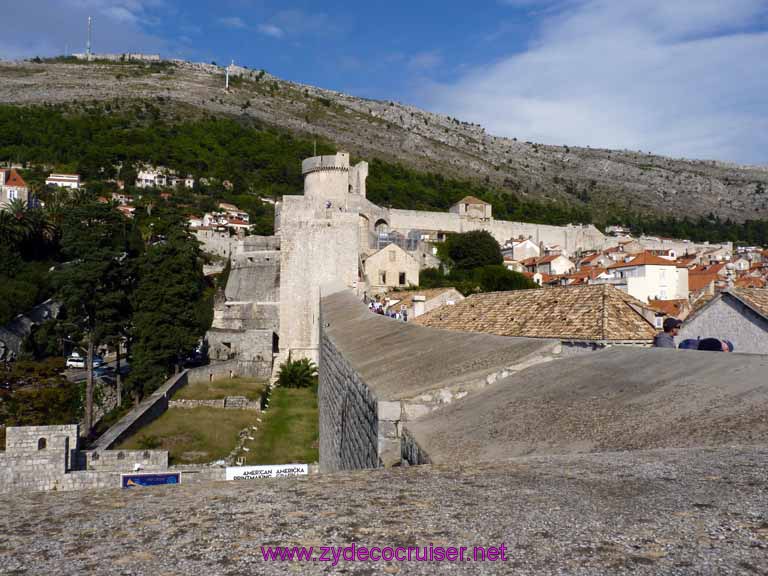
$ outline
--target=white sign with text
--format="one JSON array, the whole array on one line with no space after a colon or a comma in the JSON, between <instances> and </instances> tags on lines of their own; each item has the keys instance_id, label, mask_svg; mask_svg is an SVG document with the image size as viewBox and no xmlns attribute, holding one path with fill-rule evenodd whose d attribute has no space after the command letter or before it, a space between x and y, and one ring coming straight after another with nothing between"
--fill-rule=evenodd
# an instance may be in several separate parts
<instances>
[{"instance_id":1,"label":"white sign with text","mask_svg":"<svg viewBox=\"0 0 768 576\"><path fill-rule=\"evenodd\" d=\"M275 478L308 475L308 464L287 464L284 465L250 466L226 467L226 480L251 480L263 478Z\"/></svg>"}]
</instances>

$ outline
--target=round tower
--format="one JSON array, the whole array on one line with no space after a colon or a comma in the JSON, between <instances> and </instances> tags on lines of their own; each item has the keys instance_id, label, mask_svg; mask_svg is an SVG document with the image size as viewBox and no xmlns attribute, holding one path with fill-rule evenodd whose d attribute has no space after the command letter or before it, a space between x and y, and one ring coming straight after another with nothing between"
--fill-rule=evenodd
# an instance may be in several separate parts
<instances>
[{"instance_id":1,"label":"round tower","mask_svg":"<svg viewBox=\"0 0 768 576\"><path fill-rule=\"evenodd\" d=\"M302 162L302 173L304 177L304 193L305 197L322 204L327 207L345 204L347 195L350 191L350 169L349 154L344 151L332 156L319 156L306 159Z\"/></svg>"}]
</instances>

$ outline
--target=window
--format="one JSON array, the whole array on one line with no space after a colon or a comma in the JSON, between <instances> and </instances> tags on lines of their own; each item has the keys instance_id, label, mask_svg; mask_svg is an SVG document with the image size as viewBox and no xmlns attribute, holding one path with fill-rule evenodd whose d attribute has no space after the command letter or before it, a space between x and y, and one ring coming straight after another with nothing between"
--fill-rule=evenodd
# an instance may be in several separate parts
<instances>
[{"instance_id":1,"label":"window","mask_svg":"<svg viewBox=\"0 0 768 576\"><path fill-rule=\"evenodd\" d=\"M37 444L37 448L38 450L42 450L46 449L47 445L47 440L44 438L39 438Z\"/></svg>"},{"instance_id":2,"label":"window","mask_svg":"<svg viewBox=\"0 0 768 576\"><path fill-rule=\"evenodd\" d=\"M18 196L17 190L13 188L9 188L8 191L8 197L9 201L15 200L19 197Z\"/></svg>"},{"instance_id":3,"label":"window","mask_svg":"<svg viewBox=\"0 0 768 576\"><path fill-rule=\"evenodd\" d=\"M387 281L386 280L386 271L381 271L379 274L379 284L382 285L386 285Z\"/></svg>"},{"instance_id":4,"label":"window","mask_svg":"<svg viewBox=\"0 0 768 576\"><path fill-rule=\"evenodd\" d=\"M399 285L401 285L401 286L406 284L406 273L402 272L400 272L399 275Z\"/></svg>"}]
</instances>

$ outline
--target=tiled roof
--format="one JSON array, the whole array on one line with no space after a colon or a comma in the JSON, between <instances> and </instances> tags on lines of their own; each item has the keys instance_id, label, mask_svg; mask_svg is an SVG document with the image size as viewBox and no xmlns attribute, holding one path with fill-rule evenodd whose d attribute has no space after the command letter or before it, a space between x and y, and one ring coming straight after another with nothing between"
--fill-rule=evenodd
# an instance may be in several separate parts
<instances>
[{"instance_id":1,"label":"tiled roof","mask_svg":"<svg viewBox=\"0 0 768 576\"><path fill-rule=\"evenodd\" d=\"M648 306L654 310L661 312L669 316L678 317L683 313L688 305L688 301L685 299L676 299L674 300L649 300Z\"/></svg>"},{"instance_id":2,"label":"tiled roof","mask_svg":"<svg viewBox=\"0 0 768 576\"><path fill-rule=\"evenodd\" d=\"M456 203L459 204L470 204L487 205L491 205L473 196L466 196L458 202Z\"/></svg>"},{"instance_id":3,"label":"tiled roof","mask_svg":"<svg viewBox=\"0 0 768 576\"><path fill-rule=\"evenodd\" d=\"M746 276L736 280L734 285L738 288L766 288L766 283L765 279L758 277L752 277Z\"/></svg>"},{"instance_id":4,"label":"tiled roof","mask_svg":"<svg viewBox=\"0 0 768 576\"><path fill-rule=\"evenodd\" d=\"M727 292L743 302L748 306L764 317L768 319L768 289L764 288L733 288Z\"/></svg>"},{"instance_id":5,"label":"tiled roof","mask_svg":"<svg viewBox=\"0 0 768 576\"><path fill-rule=\"evenodd\" d=\"M15 169L5 170L7 175L6 177L5 186L13 187L26 188L27 184L26 183L18 172Z\"/></svg>"},{"instance_id":6,"label":"tiled roof","mask_svg":"<svg viewBox=\"0 0 768 576\"><path fill-rule=\"evenodd\" d=\"M453 330L489 333L506 336L549 338L600 341L651 341L657 330L633 307L646 308L644 304L610 285L590 285L479 294L471 296L453 306L444 306L414 320L423 325Z\"/></svg>"},{"instance_id":7,"label":"tiled roof","mask_svg":"<svg viewBox=\"0 0 768 576\"><path fill-rule=\"evenodd\" d=\"M643 252L628 262L621 262L611 265L610 268L620 268L636 266L646 266L650 265L665 266L678 266L678 264L674 261L662 258L653 254L647 252Z\"/></svg>"},{"instance_id":8,"label":"tiled roof","mask_svg":"<svg viewBox=\"0 0 768 576\"><path fill-rule=\"evenodd\" d=\"M704 288L712 282L716 282L718 278L717 274L689 274L688 283L688 287L690 292L696 292Z\"/></svg>"}]
</instances>

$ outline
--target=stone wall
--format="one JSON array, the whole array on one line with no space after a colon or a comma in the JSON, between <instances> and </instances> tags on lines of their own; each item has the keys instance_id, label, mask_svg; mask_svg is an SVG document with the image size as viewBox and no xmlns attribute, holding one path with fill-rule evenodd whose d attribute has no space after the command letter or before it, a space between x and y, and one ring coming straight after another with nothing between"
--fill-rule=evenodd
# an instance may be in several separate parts
<instances>
[{"instance_id":1,"label":"stone wall","mask_svg":"<svg viewBox=\"0 0 768 576\"><path fill-rule=\"evenodd\" d=\"M271 376L273 364L273 355L276 351L275 334L272 330L234 330L212 329L207 332L207 338L210 358L213 363L208 367L202 367L213 371L219 362L226 362L234 360L237 362L237 368L232 375L260 378L267 378ZM226 370L231 370L228 363Z\"/></svg>"},{"instance_id":2,"label":"stone wall","mask_svg":"<svg viewBox=\"0 0 768 576\"><path fill-rule=\"evenodd\" d=\"M169 403L169 408L192 409L202 407L221 409L248 410L257 411L261 411L261 400L249 401L246 397L240 396L229 396L223 399L207 400L191 400L187 399L171 400Z\"/></svg>"},{"instance_id":3,"label":"stone wall","mask_svg":"<svg viewBox=\"0 0 768 576\"><path fill-rule=\"evenodd\" d=\"M188 372L184 371L170 378L165 384L148 397L100 437L93 445L94 450L105 450L112 447L150 423L161 415L167 410L169 400L178 389L187 384Z\"/></svg>"},{"instance_id":4,"label":"stone wall","mask_svg":"<svg viewBox=\"0 0 768 576\"><path fill-rule=\"evenodd\" d=\"M561 348L560 343L551 340L510 338L481 334L468 334L428 328L373 314L349 289L326 296L322 301L319 406L321 470L325 471L395 464L401 459L401 434L404 423L419 418L444 405L460 401L468 395L512 374L557 357Z\"/></svg>"},{"instance_id":5,"label":"stone wall","mask_svg":"<svg viewBox=\"0 0 768 576\"><path fill-rule=\"evenodd\" d=\"M164 451L78 451L78 425L64 425L57 426L7 427L6 432L6 451L0 453L0 493L38 491L64 491L97 488L120 487L120 474L134 471L138 465L143 471L156 471L168 469L168 454Z\"/></svg>"},{"instance_id":6,"label":"stone wall","mask_svg":"<svg viewBox=\"0 0 768 576\"><path fill-rule=\"evenodd\" d=\"M202 245L201 247L203 251L211 254L226 258L230 257L238 243L239 238L230 235L229 231L221 231L205 228L207 229L191 229L196 238Z\"/></svg>"},{"instance_id":7,"label":"stone wall","mask_svg":"<svg viewBox=\"0 0 768 576\"><path fill-rule=\"evenodd\" d=\"M768 321L737 299L725 292L684 321L677 343L685 339L706 338L710 337L730 340L734 345L734 351L738 353L755 354L768 354Z\"/></svg>"},{"instance_id":8,"label":"stone wall","mask_svg":"<svg viewBox=\"0 0 768 576\"><path fill-rule=\"evenodd\" d=\"M379 467L381 463L379 456L379 440L378 401L371 391L322 329L321 342L318 399L320 439L320 455L321 471L328 471Z\"/></svg>"}]
</instances>

